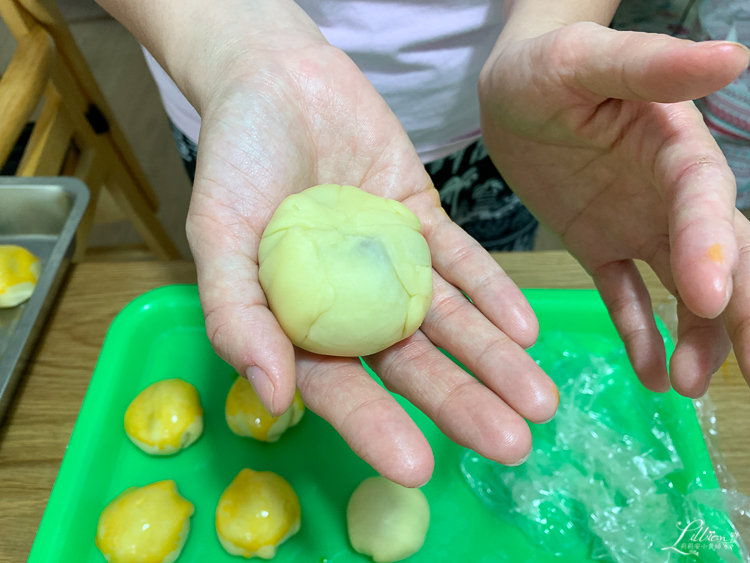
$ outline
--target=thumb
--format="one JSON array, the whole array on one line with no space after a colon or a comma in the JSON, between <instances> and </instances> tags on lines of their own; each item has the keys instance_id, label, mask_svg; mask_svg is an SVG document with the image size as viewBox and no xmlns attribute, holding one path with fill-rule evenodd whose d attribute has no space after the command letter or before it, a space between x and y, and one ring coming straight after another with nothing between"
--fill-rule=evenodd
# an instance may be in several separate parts
<instances>
[{"instance_id":1,"label":"thumb","mask_svg":"<svg viewBox=\"0 0 750 563\"><path fill-rule=\"evenodd\" d=\"M589 22L582 22L559 30L560 35L552 45L557 54L558 71L564 84L577 91L585 90L603 98L611 98L669 103L691 100L705 96L728 85L748 67L750 50L739 43L724 41L693 42L659 34L615 31Z\"/></svg>"},{"instance_id":2,"label":"thumb","mask_svg":"<svg viewBox=\"0 0 750 563\"><path fill-rule=\"evenodd\" d=\"M258 268L253 258L257 245L251 233L240 233L239 236L226 226L240 223L230 217L216 216L216 211L201 204L191 204L191 212L188 218L187 229L188 237L197 267L199 292L206 322L206 330L212 345L217 353L251 383L262 403L272 415L278 416L291 405L295 390L295 361L293 347L269 309L258 279Z\"/></svg>"}]
</instances>

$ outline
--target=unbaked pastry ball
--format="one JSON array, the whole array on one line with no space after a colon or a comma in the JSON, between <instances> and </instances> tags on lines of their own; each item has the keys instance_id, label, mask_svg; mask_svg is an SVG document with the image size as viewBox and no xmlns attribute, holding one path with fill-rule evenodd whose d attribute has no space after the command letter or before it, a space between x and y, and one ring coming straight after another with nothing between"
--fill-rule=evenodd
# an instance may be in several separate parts
<instances>
[{"instance_id":1,"label":"unbaked pastry ball","mask_svg":"<svg viewBox=\"0 0 750 563\"><path fill-rule=\"evenodd\" d=\"M149 386L136 396L125 412L124 425L127 435L135 445L145 452L154 455L170 455L193 444L200 436L203 430L203 412L197 391L194 386L180 379L176 378L159 381Z\"/></svg>"},{"instance_id":2,"label":"unbaked pastry ball","mask_svg":"<svg viewBox=\"0 0 750 563\"><path fill-rule=\"evenodd\" d=\"M221 495L216 511L216 531L221 544L228 553L248 558L255 557L270 559L275 556L278 547L300 530L301 509L298 497L288 482L274 472L258 472L246 468L241 471Z\"/></svg>"},{"instance_id":3,"label":"unbaked pastry ball","mask_svg":"<svg viewBox=\"0 0 750 563\"><path fill-rule=\"evenodd\" d=\"M353 493L347 507L347 527L351 545L357 552L370 556L377 563L391 563L405 559L418 551L424 543L429 525L430 511L425 495L418 489L404 487L381 476L376 476L364 480Z\"/></svg>"},{"instance_id":4,"label":"unbaked pastry ball","mask_svg":"<svg viewBox=\"0 0 750 563\"><path fill-rule=\"evenodd\" d=\"M420 231L422 225L416 215L400 202L379 197L352 186L328 184L310 188L285 199L277 209L263 234L259 250L259 278L270 307L286 334L295 345L315 353L338 356L360 356L376 353L413 334L421 324L432 301L432 275L430 250Z\"/></svg>"},{"instance_id":5,"label":"unbaked pastry ball","mask_svg":"<svg viewBox=\"0 0 750 563\"><path fill-rule=\"evenodd\" d=\"M24 247L13 245L0 245L0 308L8 308L17 306L31 297L41 274L41 265L40 260Z\"/></svg>"},{"instance_id":6,"label":"unbaked pastry ball","mask_svg":"<svg viewBox=\"0 0 750 563\"><path fill-rule=\"evenodd\" d=\"M225 417L230 430L237 435L267 442L276 442L287 429L299 423L305 411L305 406L298 391L296 391L292 405L288 410L278 417L273 417L264 407L252 386L245 378L238 376L228 393L225 405Z\"/></svg>"},{"instance_id":7,"label":"unbaked pastry ball","mask_svg":"<svg viewBox=\"0 0 750 563\"><path fill-rule=\"evenodd\" d=\"M165 480L141 487L133 487L126 490L114 499L102 512L99 519L95 544L109 563L173 563L179 556L189 533L190 525L190 518L194 511L193 505L179 494L175 482L171 480Z\"/></svg>"}]
</instances>

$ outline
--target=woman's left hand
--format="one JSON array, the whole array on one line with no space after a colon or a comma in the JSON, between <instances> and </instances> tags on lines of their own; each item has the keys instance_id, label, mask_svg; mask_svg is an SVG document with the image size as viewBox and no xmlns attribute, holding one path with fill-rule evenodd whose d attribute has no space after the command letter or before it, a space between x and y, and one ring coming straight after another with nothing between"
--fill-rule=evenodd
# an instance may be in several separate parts
<instances>
[{"instance_id":1,"label":"woman's left hand","mask_svg":"<svg viewBox=\"0 0 750 563\"><path fill-rule=\"evenodd\" d=\"M693 43L661 35L614 31L593 23L578 23L518 41L502 35L479 80L483 135L488 152L511 187L541 222L556 234L593 277L628 352L635 370L645 387L661 392L670 388L663 343L654 321L649 295L633 260L645 260L678 300L679 340L670 364L671 384L679 393L694 397L706 392L711 376L723 363L733 342L743 375L750 381L750 224L735 208L735 178L691 100L724 87L748 66L748 49L730 42Z\"/></svg>"}]
</instances>

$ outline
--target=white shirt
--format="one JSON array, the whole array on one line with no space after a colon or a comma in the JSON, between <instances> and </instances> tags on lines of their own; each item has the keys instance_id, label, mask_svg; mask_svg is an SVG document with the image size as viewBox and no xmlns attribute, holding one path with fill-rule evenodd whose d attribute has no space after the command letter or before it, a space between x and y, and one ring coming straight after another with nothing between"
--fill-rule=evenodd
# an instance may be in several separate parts
<instances>
[{"instance_id":1,"label":"white shirt","mask_svg":"<svg viewBox=\"0 0 750 563\"><path fill-rule=\"evenodd\" d=\"M428 162L444 157L469 145L479 137L479 108L476 88L479 73L501 30L503 19L502 0L297 0L298 5L312 18L328 41L348 54L383 97L401 122L423 161ZM147 52L147 62L158 85L167 113L174 124L190 138L197 142L201 119L171 80Z\"/></svg>"}]
</instances>

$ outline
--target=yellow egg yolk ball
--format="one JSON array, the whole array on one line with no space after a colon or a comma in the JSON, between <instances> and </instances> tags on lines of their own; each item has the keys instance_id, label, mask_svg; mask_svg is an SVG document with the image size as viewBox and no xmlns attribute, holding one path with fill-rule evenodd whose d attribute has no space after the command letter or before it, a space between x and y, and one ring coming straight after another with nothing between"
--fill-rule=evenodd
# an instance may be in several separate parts
<instances>
[{"instance_id":1,"label":"yellow egg yolk ball","mask_svg":"<svg viewBox=\"0 0 750 563\"><path fill-rule=\"evenodd\" d=\"M133 443L145 452L154 455L169 455L189 446L199 438L203 429L203 412L197 391L194 386L180 379L167 379L152 384L139 393L131 403L125 413L124 424L126 433Z\"/></svg>"},{"instance_id":2,"label":"yellow egg yolk ball","mask_svg":"<svg viewBox=\"0 0 750 563\"><path fill-rule=\"evenodd\" d=\"M175 481L167 480L140 487L135 487L128 489L115 498L102 512L98 524L95 544L109 563L173 563L178 557L189 534L190 518L194 511L194 505L179 495Z\"/></svg>"},{"instance_id":3,"label":"yellow egg yolk ball","mask_svg":"<svg viewBox=\"0 0 750 563\"><path fill-rule=\"evenodd\" d=\"M0 308L7 308L14 307L29 299L35 288L41 273L41 263L33 254L23 247L12 245L0 245Z\"/></svg>"},{"instance_id":4,"label":"yellow egg yolk ball","mask_svg":"<svg viewBox=\"0 0 750 563\"><path fill-rule=\"evenodd\" d=\"M304 414L305 408L298 391L296 391L292 405L288 410L278 417L271 416L261 402L251 384L244 377L237 377L227 396L225 407L225 414L227 423L232 432L240 436L253 438L261 441L270 442L276 442L286 430L299 422Z\"/></svg>"},{"instance_id":5,"label":"yellow egg yolk ball","mask_svg":"<svg viewBox=\"0 0 750 563\"><path fill-rule=\"evenodd\" d=\"M270 472L257 472L250 469L243 469L221 495L216 511L216 529L220 542L228 553L248 558L255 557L269 559L275 556L278 546L299 531L301 516L300 504L297 496L288 482L277 474Z\"/></svg>"}]
</instances>

